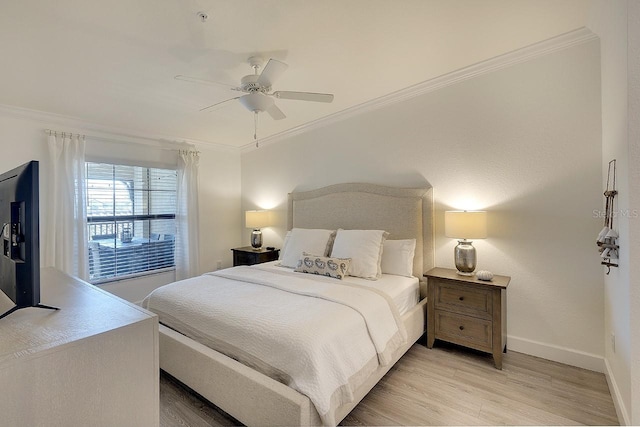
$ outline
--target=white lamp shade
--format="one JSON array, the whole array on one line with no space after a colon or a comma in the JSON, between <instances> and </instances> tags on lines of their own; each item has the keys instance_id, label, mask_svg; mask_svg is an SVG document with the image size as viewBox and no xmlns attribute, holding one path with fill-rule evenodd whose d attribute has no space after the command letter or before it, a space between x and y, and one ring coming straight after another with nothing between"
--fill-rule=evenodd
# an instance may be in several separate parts
<instances>
[{"instance_id":1,"label":"white lamp shade","mask_svg":"<svg viewBox=\"0 0 640 427\"><path fill-rule=\"evenodd\" d=\"M246 228L259 229L271 225L271 219L270 212L266 210L251 210L245 212L245 216Z\"/></svg>"},{"instance_id":2,"label":"white lamp shade","mask_svg":"<svg viewBox=\"0 0 640 427\"><path fill-rule=\"evenodd\" d=\"M448 237L462 239L481 239L487 237L487 230L486 211L445 211L445 235Z\"/></svg>"}]
</instances>

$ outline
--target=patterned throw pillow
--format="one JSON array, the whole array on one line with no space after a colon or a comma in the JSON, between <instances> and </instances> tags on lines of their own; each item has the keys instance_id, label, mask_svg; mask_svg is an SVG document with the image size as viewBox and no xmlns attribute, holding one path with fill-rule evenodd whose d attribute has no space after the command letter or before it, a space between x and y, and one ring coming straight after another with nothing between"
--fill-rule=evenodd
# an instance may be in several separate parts
<instances>
[{"instance_id":1,"label":"patterned throw pillow","mask_svg":"<svg viewBox=\"0 0 640 427\"><path fill-rule=\"evenodd\" d=\"M298 264L294 271L304 273L321 275L336 278L342 280L344 276L346 276L351 260L350 258L341 258L318 256L312 255L307 253L303 253L303 257L299 259Z\"/></svg>"}]
</instances>

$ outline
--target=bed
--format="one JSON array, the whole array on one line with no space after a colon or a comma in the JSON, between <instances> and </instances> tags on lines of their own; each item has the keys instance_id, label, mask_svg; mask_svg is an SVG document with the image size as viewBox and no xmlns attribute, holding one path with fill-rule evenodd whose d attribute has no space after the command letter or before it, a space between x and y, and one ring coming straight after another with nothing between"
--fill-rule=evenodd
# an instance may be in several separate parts
<instances>
[{"instance_id":1,"label":"bed","mask_svg":"<svg viewBox=\"0 0 640 427\"><path fill-rule=\"evenodd\" d=\"M378 359L384 361L365 370L358 368L358 380L347 400L332 404L330 414L317 412L318 399L311 394L306 395L265 374L258 367L242 363L164 325L160 324L160 367L179 380L246 425L314 425L339 423L376 384L425 331L426 284L418 280L419 298L403 307L407 292L400 292L391 299L389 316L394 317L400 332L387 331L380 325L378 335L388 335L377 354ZM422 273L433 266L433 205L431 188L394 188L368 184L340 184L315 190L290 193L288 203L288 229L306 229L387 230L390 239L416 239L412 271L415 278L422 278ZM256 285L280 288L285 285L295 289L296 284L290 276L297 273L275 271L280 267L272 264L231 269L212 274L213 278L196 278L202 292L210 292L208 280L215 280L221 300L231 286L253 292L253 288L244 288ZM335 293L341 289L329 283L334 279L319 278L325 280L317 285L319 294ZM359 345L345 350L355 353L365 346ZM237 275L252 283L230 282L238 279ZM384 287L384 280L369 283ZM245 314L242 321L248 323L253 319ZM262 339L255 332L250 339ZM262 325L257 323L249 328L256 329ZM395 340L399 334L404 336L401 341ZM381 317L378 311L371 319ZM353 287L366 286L356 282ZM328 318L336 313L327 311ZM297 301L292 299L289 305L295 305ZM366 294L384 294L377 291ZM175 292L185 292L175 287ZM231 299L238 297L229 294Z\"/></svg>"}]
</instances>

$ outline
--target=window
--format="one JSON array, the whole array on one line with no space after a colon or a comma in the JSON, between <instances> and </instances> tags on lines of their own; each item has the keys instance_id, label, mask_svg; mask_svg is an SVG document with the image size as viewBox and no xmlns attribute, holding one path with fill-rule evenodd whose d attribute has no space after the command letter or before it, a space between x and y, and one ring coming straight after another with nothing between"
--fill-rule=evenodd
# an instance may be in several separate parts
<instances>
[{"instance_id":1,"label":"window","mask_svg":"<svg viewBox=\"0 0 640 427\"><path fill-rule=\"evenodd\" d=\"M86 162L88 246L89 250L89 274L91 283L99 283L175 267L174 251L175 244L176 183L177 179L176 170Z\"/></svg>"}]
</instances>

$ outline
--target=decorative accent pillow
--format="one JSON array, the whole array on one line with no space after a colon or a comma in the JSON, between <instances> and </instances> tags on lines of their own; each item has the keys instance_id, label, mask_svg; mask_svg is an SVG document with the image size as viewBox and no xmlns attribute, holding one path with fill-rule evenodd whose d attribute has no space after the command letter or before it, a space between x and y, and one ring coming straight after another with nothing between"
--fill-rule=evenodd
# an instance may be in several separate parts
<instances>
[{"instance_id":1,"label":"decorative accent pillow","mask_svg":"<svg viewBox=\"0 0 640 427\"><path fill-rule=\"evenodd\" d=\"M302 258L298 260L298 264L294 271L299 272L320 275L335 278L342 280L345 275L346 277L351 260L348 259L318 256L304 252Z\"/></svg>"},{"instance_id":2,"label":"decorative accent pillow","mask_svg":"<svg viewBox=\"0 0 640 427\"><path fill-rule=\"evenodd\" d=\"M405 240L385 240L383 244L383 251L381 261L381 269L383 274L390 274L411 277L413 276L413 265L416 243L416 239L407 239Z\"/></svg>"},{"instance_id":3,"label":"decorative accent pillow","mask_svg":"<svg viewBox=\"0 0 640 427\"><path fill-rule=\"evenodd\" d=\"M383 249L383 242L389 234L382 230L350 230L338 229L331 253L331 257L344 258L351 258L351 264L349 268L348 274L354 276L372 280L377 280L381 275L381 257Z\"/></svg>"},{"instance_id":4,"label":"decorative accent pillow","mask_svg":"<svg viewBox=\"0 0 640 427\"><path fill-rule=\"evenodd\" d=\"M282 251L282 257L280 261L281 266L292 268L297 268L298 260L303 256L303 252L322 254L322 256L327 256L331 243L331 239L335 232L334 230L316 229L309 229L293 228Z\"/></svg>"}]
</instances>

